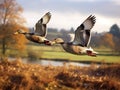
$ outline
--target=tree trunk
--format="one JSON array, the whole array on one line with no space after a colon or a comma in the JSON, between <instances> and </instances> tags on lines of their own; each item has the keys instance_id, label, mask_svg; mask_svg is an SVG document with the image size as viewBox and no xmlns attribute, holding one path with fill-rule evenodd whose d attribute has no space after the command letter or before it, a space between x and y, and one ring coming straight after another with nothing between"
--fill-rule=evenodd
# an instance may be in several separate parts
<instances>
[{"instance_id":1,"label":"tree trunk","mask_svg":"<svg viewBox=\"0 0 120 90\"><path fill-rule=\"evenodd\" d=\"M6 53L6 49L5 44L6 46L5 42L5 38L3 38L2 43L2 54L5 55Z\"/></svg>"}]
</instances>

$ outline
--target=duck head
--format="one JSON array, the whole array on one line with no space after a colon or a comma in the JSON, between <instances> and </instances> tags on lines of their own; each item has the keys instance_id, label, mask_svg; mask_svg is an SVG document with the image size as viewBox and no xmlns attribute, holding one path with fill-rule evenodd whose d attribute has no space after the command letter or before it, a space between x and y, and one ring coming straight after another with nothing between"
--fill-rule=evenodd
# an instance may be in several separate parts
<instances>
[{"instance_id":1,"label":"duck head","mask_svg":"<svg viewBox=\"0 0 120 90\"><path fill-rule=\"evenodd\" d=\"M57 44L63 44L64 42L65 41L61 38L58 38L54 39L54 42Z\"/></svg>"},{"instance_id":2,"label":"duck head","mask_svg":"<svg viewBox=\"0 0 120 90\"><path fill-rule=\"evenodd\" d=\"M20 29L18 30L13 34L25 34L26 32L24 30Z\"/></svg>"},{"instance_id":3,"label":"duck head","mask_svg":"<svg viewBox=\"0 0 120 90\"><path fill-rule=\"evenodd\" d=\"M56 44L63 44L64 42L65 41L61 38L58 38L54 39L52 42L51 40L51 45Z\"/></svg>"}]
</instances>

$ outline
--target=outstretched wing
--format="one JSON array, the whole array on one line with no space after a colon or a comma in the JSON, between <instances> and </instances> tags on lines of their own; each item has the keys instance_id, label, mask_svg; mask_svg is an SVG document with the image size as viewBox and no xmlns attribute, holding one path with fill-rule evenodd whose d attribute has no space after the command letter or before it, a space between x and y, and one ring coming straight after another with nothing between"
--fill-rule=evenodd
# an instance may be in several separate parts
<instances>
[{"instance_id":1,"label":"outstretched wing","mask_svg":"<svg viewBox=\"0 0 120 90\"><path fill-rule=\"evenodd\" d=\"M87 47L89 43L91 35L90 36L91 33L90 32L96 21L96 17L91 15L79 26L78 27L75 32L75 37L73 43L74 44L78 45L85 46Z\"/></svg>"},{"instance_id":2,"label":"outstretched wing","mask_svg":"<svg viewBox=\"0 0 120 90\"><path fill-rule=\"evenodd\" d=\"M73 33L69 33L67 36L68 41L66 42L73 42L75 35Z\"/></svg>"},{"instance_id":3,"label":"outstretched wing","mask_svg":"<svg viewBox=\"0 0 120 90\"><path fill-rule=\"evenodd\" d=\"M47 32L46 27L47 29L47 24L49 21L51 17L51 13L49 12L47 13L36 23L35 28L35 34L41 36L45 37Z\"/></svg>"}]
</instances>

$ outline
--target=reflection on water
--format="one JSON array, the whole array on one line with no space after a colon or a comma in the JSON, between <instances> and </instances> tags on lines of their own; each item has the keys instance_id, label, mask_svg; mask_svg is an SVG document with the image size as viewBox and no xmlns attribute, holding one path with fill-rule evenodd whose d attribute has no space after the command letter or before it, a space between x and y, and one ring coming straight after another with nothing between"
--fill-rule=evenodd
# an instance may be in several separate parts
<instances>
[{"instance_id":1,"label":"reflection on water","mask_svg":"<svg viewBox=\"0 0 120 90\"><path fill-rule=\"evenodd\" d=\"M23 61L25 63L31 63L36 64L47 65L45 66L49 65L58 66L63 66L65 63L65 65L69 65L82 66L89 66L89 64L80 63L76 62L69 62L63 61L59 61L45 60L39 60L33 61L29 61L26 59L25 58L23 59L20 58L19 60ZM9 60L17 60L14 58L9 58Z\"/></svg>"},{"instance_id":2,"label":"reflection on water","mask_svg":"<svg viewBox=\"0 0 120 90\"><path fill-rule=\"evenodd\" d=\"M90 66L88 64L84 64L75 62L71 62L59 61L51 61L45 60L41 60L41 64L44 65L48 65L59 66L63 66L64 64L69 65L82 66Z\"/></svg>"}]
</instances>

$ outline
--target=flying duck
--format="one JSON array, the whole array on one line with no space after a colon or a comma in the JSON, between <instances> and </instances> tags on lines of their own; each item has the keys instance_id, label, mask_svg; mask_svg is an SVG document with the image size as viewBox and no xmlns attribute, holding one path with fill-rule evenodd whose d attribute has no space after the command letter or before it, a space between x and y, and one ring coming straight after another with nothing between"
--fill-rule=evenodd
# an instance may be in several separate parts
<instances>
[{"instance_id":1,"label":"flying duck","mask_svg":"<svg viewBox=\"0 0 120 90\"><path fill-rule=\"evenodd\" d=\"M25 32L25 31L21 29L17 30L14 34L24 34L27 39L33 42L37 42L35 43L50 45L48 44L49 40L47 38L46 40L47 29L46 31L47 25L47 24L50 20L51 16L51 13L49 12L47 12L36 24L34 29L32 33L28 32Z\"/></svg>"},{"instance_id":2,"label":"flying duck","mask_svg":"<svg viewBox=\"0 0 120 90\"><path fill-rule=\"evenodd\" d=\"M79 26L78 27L75 31L75 36L73 40L72 41L70 40L72 42L65 42L62 38L58 38L54 39L51 43L51 45L56 44L61 44L63 48L65 51L70 53L79 55L84 54L86 54L90 56L96 56L97 52L95 52L90 46L90 48L88 47L91 37L91 30L93 27L96 21L96 17L92 15L91 15Z\"/></svg>"}]
</instances>

